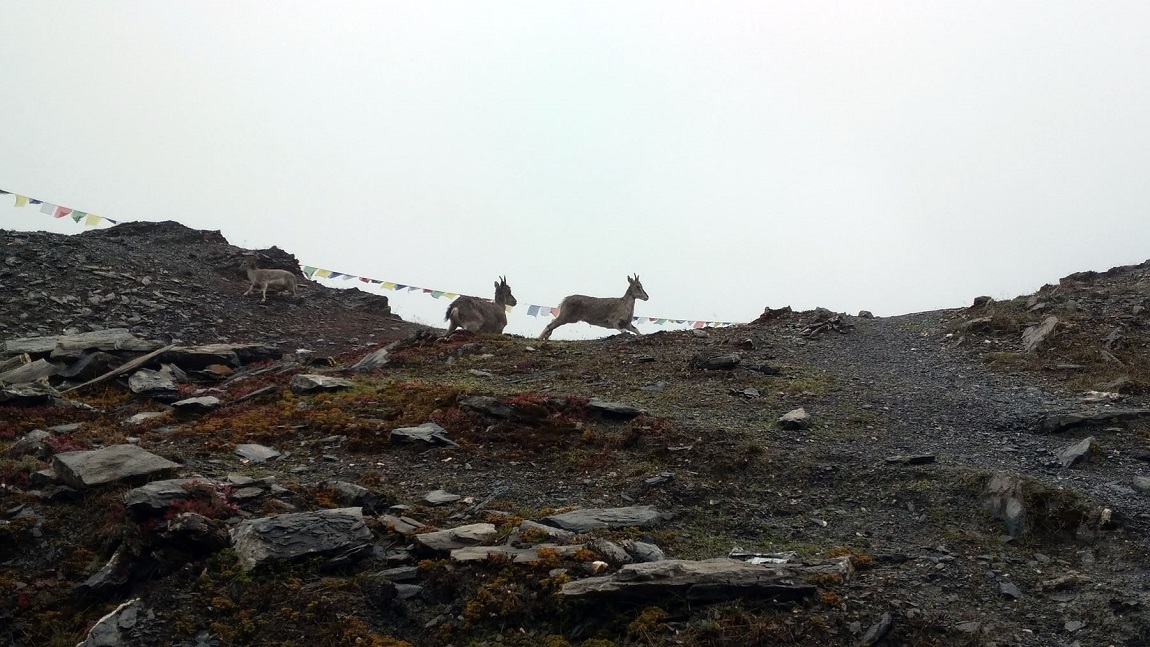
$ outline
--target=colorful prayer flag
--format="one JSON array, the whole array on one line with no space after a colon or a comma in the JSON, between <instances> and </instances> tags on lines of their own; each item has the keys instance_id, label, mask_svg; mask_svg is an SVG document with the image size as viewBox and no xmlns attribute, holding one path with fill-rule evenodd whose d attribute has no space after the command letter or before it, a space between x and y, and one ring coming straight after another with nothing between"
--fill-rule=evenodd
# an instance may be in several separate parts
<instances>
[{"instance_id":1,"label":"colorful prayer flag","mask_svg":"<svg viewBox=\"0 0 1150 647\"><path fill-rule=\"evenodd\" d=\"M431 291L431 293L430 293L433 298L438 299L444 295L445 293L442 291Z\"/></svg>"},{"instance_id":2,"label":"colorful prayer flag","mask_svg":"<svg viewBox=\"0 0 1150 647\"><path fill-rule=\"evenodd\" d=\"M553 317L557 317L560 311L558 307L551 307L549 311L550 313Z\"/></svg>"},{"instance_id":3,"label":"colorful prayer flag","mask_svg":"<svg viewBox=\"0 0 1150 647\"><path fill-rule=\"evenodd\" d=\"M61 207L57 207L57 208L53 215L54 218L61 218L69 215L73 211L71 208Z\"/></svg>"},{"instance_id":4,"label":"colorful prayer flag","mask_svg":"<svg viewBox=\"0 0 1150 647\"><path fill-rule=\"evenodd\" d=\"M92 214L87 214L84 223L86 227L97 227L101 218L99 216Z\"/></svg>"},{"instance_id":5,"label":"colorful prayer flag","mask_svg":"<svg viewBox=\"0 0 1150 647\"><path fill-rule=\"evenodd\" d=\"M381 289L396 290L401 287L394 283L385 281L381 283Z\"/></svg>"},{"instance_id":6,"label":"colorful prayer flag","mask_svg":"<svg viewBox=\"0 0 1150 647\"><path fill-rule=\"evenodd\" d=\"M311 266L304 266L302 270L305 277L311 279L314 274L318 268Z\"/></svg>"},{"instance_id":7,"label":"colorful prayer flag","mask_svg":"<svg viewBox=\"0 0 1150 647\"><path fill-rule=\"evenodd\" d=\"M323 278L327 278L331 276L332 272L328 270L324 269L317 269L313 275Z\"/></svg>"},{"instance_id":8,"label":"colorful prayer flag","mask_svg":"<svg viewBox=\"0 0 1150 647\"><path fill-rule=\"evenodd\" d=\"M83 212L74 210L71 215L71 217L75 223L78 223L85 218L87 214Z\"/></svg>"},{"instance_id":9,"label":"colorful prayer flag","mask_svg":"<svg viewBox=\"0 0 1150 647\"><path fill-rule=\"evenodd\" d=\"M42 214L49 215L54 215L54 214L58 206L47 203L42 203L40 210Z\"/></svg>"},{"instance_id":10,"label":"colorful prayer flag","mask_svg":"<svg viewBox=\"0 0 1150 647\"><path fill-rule=\"evenodd\" d=\"M28 203L29 199L25 196L17 195L15 199L15 207L25 207Z\"/></svg>"},{"instance_id":11,"label":"colorful prayer flag","mask_svg":"<svg viewBox=\"0 0 1150 647\"><path fill-rule=\"evenodd\" d=\"M540 306L536 305L530 305L527 311L528 316L537 317L540 310Z\"/></svg>"}]
</instances>

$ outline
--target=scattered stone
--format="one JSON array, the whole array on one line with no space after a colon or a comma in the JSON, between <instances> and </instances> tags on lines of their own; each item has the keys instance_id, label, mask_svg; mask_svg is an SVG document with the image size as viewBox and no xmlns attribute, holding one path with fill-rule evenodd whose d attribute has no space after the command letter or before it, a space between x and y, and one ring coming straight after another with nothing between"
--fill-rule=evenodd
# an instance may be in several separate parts
<instances>
[{"instance_id":1,"label":"scattered stone","mask_svg":"<svg viewBox=\"0 0 1150 647\"><path fill-rule=\"evenodd\" d=\"M1081 630L1085 627L1085 623L1076 619L1071 621L1067 621L1064 625L1064 629L1068 632L1073 632Z\"/></svg>"},{"instance_id":2,"label":"scattered stone","mask_svg":"<svg viewBox=\"0 0 1150 647\"><path fill-rule=\"evenodd\" d=\"M35 406L47 404L61 395L54 388L43 382L9 385L0 385L0 403L21 406Z\"/></svg>"},{"instance_id":3,"label":"scattered stone","mask_svg":"<svg viewBox=\"0 0 1150 647\"><path fill-rule=\"evenodd\" d=\"M121 545L104 566L76 587L77 591L87 594L105 596L113 594L126 585L132 575L132 567L137 557L126 545Z\"/></svg>"},{"instance_id":4,"label":"scattered stone","mask_svg":"<svg viewBox=\"0 0 1150 647\"><path fill-rule=\"evenodd\" d=\"M498 537L498 532L494 525L489 523L477 523L444 530L418 534L414 537L417 547L429 552L447 552L464 547L494 542Z\"/></svg>"},{"instance_id":5,"label":"scattered stone","mask_svg":"<svg viewBox=\"0 0 1150 647\"><path fill-rule=\"evenodd\" d=\"M228 546L229 542L228 530L223 522L190 512L181 512L166 522L159 530L159 536L167 546L180 550L193 556L201 556L211 554Z\"/></svg>"},{"instance_id":6,"label":"scattered stone","mask_svg":"<svg viewBox=\"0 0 1150 647\"><path fill-rule=\"evenodd\" d=\"M1135 491L1144 494L1150 493L1150 477L1137 476L1132 479L1132 486Z\"/></svg>"},{"instance_id":7,"label":"scattered stone","mask_svg":"<svg viewBox=\"0 0 1150 647\"><path fill-rule=\"evenodd\" d=\"M1020 477L1004 474L997 474L991 478L984 490L984 502L993 514L1004 522L1008 536L1012 538L1019 538L1025 530L1026 510L1023 502L1022 483Z\"/></svg>"},{"instance_id":8,"label":"scattered stone","mask_svg":"<svg viewBox=\"0 0 1150 647\"><path fill-rule=\"evenodd\" d=\"M32 455L42 458L45 458L50 455L51 449L46 441L52 435L48 431L37 429L29 432L10 447L5 454L8 458L17 459L25 456Z\"/></svg>"},{"instance_id":9,"label":"scattered stone","mask_svg":"<svg viewBox=\"0 0 1150 647\"><path fill-rule=\"evenodd\" d=\"M463 498L461 495L453 494L441 489L437 489L424 495L423 500L430 505L437 506L455 502Z\"/></svg>"},{"instance_id":10,"label":"scattered stone","mask_svg":"<svg viewBox=\"0 0 1150 647\"><path fill-rule=\"evenodd\" d=\"M898 456L887 457L886 462L891 463L914 465L930 464L936 462L936 456L932 454L920 454L922 455Z\"/></svg>"},{"instance_id":11,"label":"scattered stone","mask_svg":"<svg viewBox=\"0 0 1150 647\"><path fill-rule=\"evenodd\" d=\"M219 407L221 402L216 396L203 396L199 397L189 398L171 403L172 407L181 412L192 413L205 413Z\"/></svg>"},{"instance_id":12,"label":"scattered stone","mask_svg":"<svg viewBox=\"0 0 1150 647\"><path fill-rule=\"evenodd\" d=\"M338 508L313 512L291 513L240 522L230 533L232 545L244 570L250 570L269 562L294 560L305 557L337 555L370 547L373 535L365 525L361 508Z\"/></svg>"},{"instance_id":13,"label":"scattered stone","mask_svg":"<svg viewBox=\"0 0 1150 647\"><path fill-rule=\"evenodd\" d=\"M640 387L640 390L651 392L661 392L665 390L669 384L665 381L659 381L654 383L648 384Z\"/></svg>"},{"instance_id":14,"label":"scattered stone","mask_svg":"<svg viewBox=\"0 0 1150 647\"><path fill-rule=\"evenodd\" d=\"M892 627L893 621L891 614L889 612L883 614L877 622L870 626L861 640L857 643L858 647L872 647L878 644L886 635Z\"/></svg>"},{"instance_id":15,"label":"scattered stone","mask_svg":"<svg viewBox=\"0 0 1150 647\"><path fill-rule=\"evenodd\" d=\"M141 607L140 599L136 598L123 603L97 621L85 638L77 647L129 647L136 642L131 638L130 631L135 627Z\"/></svg>"},{"instance_id":16,"label":"scattered stone","mask_svg":"<svg viewBox=\"0 0 1150 647\"><path fill-rule=\"evenodd\" d=\"M339 503L345 507L356 506L362 507L366 512L375 513L386 508L388 504L380 495L365 487L344 481L334 480L324 481L324 486L335 492L339 499Z\"/></svg>"},{"instance_id":17,"label":"scattered stone","mask_svg":"<svg viewBox=\"0 0 1150 647\"><path fill-rule=\"evenodd\" d=\"M1001 582L999 588L1000 594L1004 597L1010 599L1020 599L1022 596L1021 592L1015 584L1011 582Z\"/></svg>"},{"instance_id":18,"label":"scattered stone","mask_svg":"<svg viewBox=\"0 0 1150 647\"><path fill-rule=\"evenodd\" d=\"M604 401L592 399L586 406L589 410L597 412L606 416L626 419L636 417L644 411L632 405Z\"/></svg>"},{"instance_id":19,"label":"scattered stone","mask_svg":"<svg viewBox=\"0 0 1150 647\"><path fill-rule=\"evenodd\" d=\"M139 369L131 375L128 382L130 390L134 393L149 396L161 400L173 400L178 397L178 384L170 373L149 369Z\"/></svg>"},{"instance_id":20,"label":"scattered stone","mask_svg":"<svg viewBox=\"0 0 1150 647\"><path fill-rule=\"evenodd\" d=\"M968 634L977 634L981 629L981 623L974 621L968 621L966 622L959 623L954 627L958 632Z\"/></svg>"},{"instance_id":21,"label":"scattered stone","mask_svg":"<svg viewBox=\"0 0 1150 647\"><path fill-rule=\"evenodd\" d=\"M53 455L53 468L59 479L68 485L77 489L83 489L106 483L124 480L139 479L164 475L178 468L178 464L151 453L135 445L129 444L119 444L95 450L64 452Z\"/></svg>"},{"instance_id":22,"label":"scattered stone","mask_svg":"<svg viewBox=\"0 0 1150 647\"><path fill-rule=\"evenodd\" d=\"M735 353L721 355L708 357L696 356L690 361L690 367L703 370L728 370L736 368L739 364L741 360L740 354Z\"/></svg>"},{"instance_id":23,"label":"scattered stone","mask_svg":"<svg viewBox=\"0 0 1150 647\"><path fill-rule=\"evenodd\" d=\"M764 324L794 313L790 306L783 306L785 307L774 309L765 306L763 313L756 319L749 324L754 325Z\"/></svg>"},{"instance_id":24,"label":"scattered stone","mask_svg":"<svg viewBox=\"0 0 1150 647\"><path fill-rule=\"evenodd\" d=\"M1034 352L1045 340L1055 328L1059 322L1058 316L1051 315L1047 317L1040 323L1029 327L1023 332L1022 337L1023 350L1027 353Z\"/></svg>"},{"instance_id":25,"label":"scattered stone","mask_svg":"<svg viewBox=\"0 0 1150 647\"><path fill-rule=\"evenodd\" d=\"M518 526L519 534L521 541L524 534L535 533L540 533L545 535L552 541L565 544L571 542L576 537L576 533L546 525L530 520L525 520Z\"/></svg>"},{"instance_id":26,"label":"scattered stone","mask_svg":"<svg viewBox=\"0 0 1150 647\"><path fill-rule=\"evenodd\" d=\"M141 424L147 421L162 417L168 415L168 411L160 411L156 412L143 412L133 415L125 421L125 424Z\"/></svg>"},{"instance_id":27,"label":"scattered stone","mask_svg":"<svg viewBox=\"0 0 1150 647\"><path fill-rule=\"evenodd\" d=\"M389 351L394 345L394 343L366 355L347 370L354 372L366 372L386 367L390 365Z\"/></svg>"},{"instance_id":28,"label":"scattered stone","mask_svg":"<svg viewBox=\"0 0 1150 647\"><path fill-rule=\"evenodd\" d=\"M622 547L606 539L600 538L596 538L589 544L589 548L599 553L607 562L617 565L629 564L634 561L630 554Z\"/></svg>"},{"instance_id":29,"label":"scattered stone","mask_svg":"<svg viewBox=\"0 0 1150 647\"><path fill-rule=\"evenodd\" d=\"M1075 427L1084 426L1106 425L1121 421L1132 421L1150 418L1150 409L1122 409L1105 408L1094 411L1059 414L1049 414L1044 417L1039 424L1039 432L1044 433L1058 433Z\"/></svg>"},{"instance_id":30,"label":"scattered stone","mask_svg":"<svg viewBox=\"0 0 1150 647\"><path fill-rule=\"evenodd\" d=\"M858 313L857 317L863 319L873 319L874 317L873 313L867 310L862 310Z\"/></svg>"},{"instance_id":31,"label":"scattered stone","mask_svg":"<svg viewBox=\"0 0 1150 647\"><path fill-rule=\"evenodd\" d=\"M233 452L235 454L246 460L256 463L261 463L281 457L282 453L273 448L258 444L238 444Z\"/></svg>"},{"instance_id":32,"label":"scattered stone","mask_svg":"<svg viewBox=\"0 0 1150 647\"><path fill-rule=\"evenodd\" d=\"M141 340L124 328L111 328L97 331L66 335L10 339L5 341L5 354L9 355L27 353L34 355L52 353L57 350L60 354L56 357L79 357L82 352L88 350L147 352L159 349L162 345L157 342Z\"/></svg>"},{"instance_id":33,"label":"scattered stone","mask_svg":"<svg viewBox=\"0 0 1150 647\"><path fill-rule=\"evenodd\" d=\"M545 548L555 552L562 558L572 558L583 546L561 546L549 544L540 544L540 545L528 548L518 548L510 546L468 546L450 550L450 556L453 561L462 563L487 560L491 555L497 554L507 556L515 563L533 563L539 561L539 550Z\"/></svg>"},{"instance_id":34,"label":"scattered stone","mask_svg":"<svg viewBox=\"0 0 1150 647\"><path fill-rule=\"evenodd\" d=\"M667 596L696 601L714 601L744 597L763 598L778 600L796 600L812 597L818 589L814 585L792 584L795 578L804 574L837 574L842 578L850 573L850 560L845 558L811 568L802 567L754 565L727 558L715 558L701 561L670 560L626 565L611 575L588 578L565 583L559 593L563 596L589 598L615 598L651 600Z\"/></svg>"},{"instance_id":35,"label":"scattered stone","mask_svg":"<svg viewBox=\"0 0 1150 647\"><path fill-rule=\"evenodd\" d=\"M801 407L785 414L778 419L778 423L781 428L787 430L799 430L806 429L810 424L810 415Z\"/></svg>"},{"instance_id":36,"label":"scattered stone","mask_svg":"<svg viewBox=\"0 0 1150 647\"><path fill-rule=\"evenodd\" d=\"M420 441L435 445L444 445L458 447L457 443L448 439L446 430L434 422L427 422L415 427L408 427L398 428L391 431L391 438L402 441Z\"/></svg>"},{"instance_id":37,"label":"scattered stone","mask_svg":"<svg viewBox=\"0 0 1150 647\"><path fill-rule=\"evenodd\" d=\"M32 383L56 375L59 370L59 366L44 359L38 360L24 364L16 368L0 373L0 382L6 385Z\"/></svg>"},{"instance_id":38,"label":"scattered stone","mask_svg":"<svg viewBox=\"0 0 1150 647\"><path fill-rule=\"evenodd\" d=\"M190 478L153 481L143 486L132 489L125 495L124 500L125 505L136 514L141 516L161 512L176 502L188 499L190 495L188 488L192 484L203 481Z\"/></svg>"},{"instance_id":39,"label":"scattered stone","mask_svg":"<svg viewBox=\"0 0 1150 647\"><path fill-rule=\"evenodd\" d=\"M519 418L519 416L513 407L493 397L487 396L471 396L460 400L459 402L462 407L490 415L501 419L514 420Z\"/></svg>"},{"instance_id":40,"label":"scattered stone","mask_svg":"<svg viewBox=\"0 0 1150 647\"><path fill-rule=\"evenodd\" d=\"M661 561L666 559L664 552L656 545L644 542L631 540L623 540L620 545L636 562L650 562Z\"/></svg>"},{"instance_id":41,"label":"scattered stone","mask_svg":"<svg viewBox=\"0 0 1150 647\"><path fill-rule=\"evenodd\" d=\"M1063 468L1067 468L1084 460L1095 450L1095 438L1092 436L1065 448L1059 452L1058 459Z\"/></svg>"},{"instance_id":42,"label":"scattered stone","mask_svg":"<svg viewBox=\"0 0 1150 647\"><path fill-rule=\"evenodd\" d=\"M577 533L585 533L596 529L609 528L646 527L656 525L670 518L672 514L658 511L654 506L633 506L629 507L600 509L582 509L543 518L541 523Z\"/></svg>"},{"instance_id":43,"label":"scattered stone","mask_svg":"<svg viewBox=\"0 0 1150 647\"><path fill-rule=\"evenodd\" d=\"M327 376L316 374L296 374L292 379L289 385L291 392L297 395L312 393L317 391L346 389L354 386L354 382L347 379Z\"/></svg>"},{"instance_id":44,"label":"scattered stone","mask_svg":"<svg viewBox=\"0 0 1150 647\"><path fill-rule=\"evenodd\" d=\"M379 519L389 531L397 534L406 535L413 535L426 529L425 524L406 516L384 515Z\"/></svg>"}]
</instances>

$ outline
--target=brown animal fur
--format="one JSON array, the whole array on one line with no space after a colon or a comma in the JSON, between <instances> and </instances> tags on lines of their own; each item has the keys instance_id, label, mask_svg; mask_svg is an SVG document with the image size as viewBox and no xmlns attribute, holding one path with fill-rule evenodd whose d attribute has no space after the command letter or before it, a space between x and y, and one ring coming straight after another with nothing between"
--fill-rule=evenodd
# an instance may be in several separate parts
<instances>
[{"instance_id":1,"label":"brown animal fur","mask_svg":"<svg viewBox=\"0 0 1150 647\"><path fill-rule=\"evenodd\" d=\"M462 328L474 333L502 333L507 324L506 306L515 306L517 302L503 276L495 284L494 302L490 302L474 296L460 296L451 303L446 311L445 320L450 322L444 337L450 336L457 328Z\"/></svg>"},{"instance_id":2,"label":"brown animal fur","mask_svg":"<svg viewBox=\"0 0 1150 647\"><path fill-rule=\"evenodd\" d=\"M289 292L294 297L297 293L297 277L289 271L276 269L256 269L257 262L255 258L249 257L244 260L241 266L246 272L250 283L248 290L244 293L245 297L257 287L261 288L262 294L261 304L265 302L269 288L278 291Z\"/></svg>"},{"instance_id":3,"label":"brown animal fur","mask_svg":"<svg viewBox=\"0 0 1150 647\"><path fill-rule=\"evenodd\" d=\"M570 323L582 321L592 325L640 334L632 323L635 300L649 300L637 274L633 277L628 277L629 287L624 296L619 298L601 298L582 295L571 295L564 298L559 307L559 312L555 320L548 324L538 339L546 340L557 327Z\"/></svg>"}]
</instances>

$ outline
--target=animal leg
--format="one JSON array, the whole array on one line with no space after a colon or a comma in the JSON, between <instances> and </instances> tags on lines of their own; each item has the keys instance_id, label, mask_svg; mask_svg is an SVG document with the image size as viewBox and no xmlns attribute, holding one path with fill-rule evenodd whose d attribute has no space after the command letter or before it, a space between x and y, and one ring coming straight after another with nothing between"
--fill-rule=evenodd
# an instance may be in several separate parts
<instances>
[{"instance_id":1,"label":"animal leg","mask_svg":"<svg viewBox=\"0 0 1150 647\"><path fill-rule=\"evenodd\" d=\"M243 296L246 296L251 293L256 284L253 281L249 286L248 290L244 293L243 292Z\"/></svg>"},{"instance_id":2,"label":"animal leg","mask_svg":"<svg viewBox=\"0 0 1150 647\"><path fill-rule=\"evenodd\" d=\"M265 282L263 285L262 296L261 303L267 302L266 301L266 299L268 287L268 283Z\"/></svg>"}]
</instances>

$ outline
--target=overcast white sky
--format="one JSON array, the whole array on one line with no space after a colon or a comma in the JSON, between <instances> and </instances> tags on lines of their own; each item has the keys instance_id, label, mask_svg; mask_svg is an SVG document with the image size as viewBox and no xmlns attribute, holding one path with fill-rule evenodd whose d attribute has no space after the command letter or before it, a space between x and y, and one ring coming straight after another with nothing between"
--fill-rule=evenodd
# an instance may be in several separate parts
<instances>
[{"instance_id":1,"label":"overcast white sky","mask_svg":"<svg viewBox=\"0 0 1150 647\"><path fill-rule=\"evenodd\" d=\"M0 7L0 189L122 220L175 220L194 228L219 229L234 245L281 246L311 266L424 287L491 297L496 276L506 275L519 301L507 332L535 335L547 321L525 317L528 304L554 305L571 292L616 297L637 271L652 299L636 307L639 316L745 321L780 305L888 315L966 305L980 293L1002 298L1028 293L1071 272L1142 262L1150 250L1150 2L1021 2L537 2L70 2L5 0ZM83 227L12 206L12 196L0 196L0 228L79 232ZM447 302L386 292L403 317L437 323ZM558 329L557 338L590 334L582 324Z\"/></svg>"}]
</instances>

